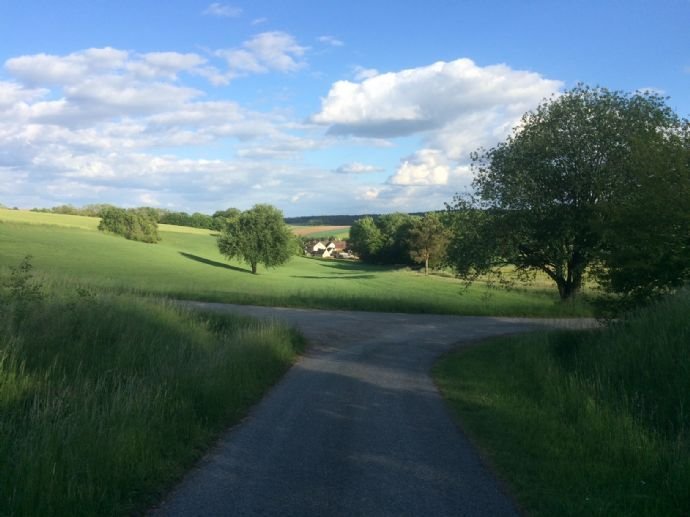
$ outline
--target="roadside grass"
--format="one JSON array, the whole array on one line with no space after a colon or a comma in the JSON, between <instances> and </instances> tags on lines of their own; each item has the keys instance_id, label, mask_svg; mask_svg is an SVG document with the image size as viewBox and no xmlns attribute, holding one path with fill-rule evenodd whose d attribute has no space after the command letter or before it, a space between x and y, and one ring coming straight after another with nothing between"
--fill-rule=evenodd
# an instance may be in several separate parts
<instances>
[{"instance_id":1,"label":"roadside grass","mask_svg":"<svg viewBox=\"0 0 690 517\"><path fill-rule=\"evenodd\" d=\"M530 515L688 515L690 511L690 385L690 293L684 292L602 330L543 333L499 339L444 357L434 368L434 377L468 435L479 445L499 474L508 483L522 508Z\"/></svg>"},{"instance_id":2,"label":"roadside grass","mask_svg":"<svg viewBox=\"0 0 690 517\"><path fill-rule=\"evenodd\" d=\"M446 314L563 317L589 316L592 308L584 301L566 304L560 303L554 288L524 287L507 290L499 287L489 288L479 282L467 289L460 280L438 276L426 277L408 269L367 265L358 262L294 257L287 265L271 270L260 269L260 275L251 275L246 264L227 261L218 251L215 238L210 231L160 225L161 242L152 245L135 242L98 232L96 218L78 218L82 228L68 227L69 219L77 216L62 216L9 210L0 210L0 267L17 264L26 254L32 255L35 267L56 281L67 285L78 283L115 292L129 292L217 302L315 308ZM88 219L92 226L87 228L82 219ZM27 221L17 219L23 214ZM61 224L48 224L54 220Z\"/></svg>"},{"instance_id":3,"label":"roadside grass","mask_svg":"<svg viewBox=\"0 0 690 517\"><path fill-rule=\"evenodd\" d=\"M39 301L0 301L0 515L120 515L142 512L201 455L221 431L237 421L288 368L303 345L300 336L284 326L237 317L194 312L168 302L105 294L79 289L79 295L64 293ZM47 291L61 291L61 285L51 285Z\"/></svg>"}]
</instances>

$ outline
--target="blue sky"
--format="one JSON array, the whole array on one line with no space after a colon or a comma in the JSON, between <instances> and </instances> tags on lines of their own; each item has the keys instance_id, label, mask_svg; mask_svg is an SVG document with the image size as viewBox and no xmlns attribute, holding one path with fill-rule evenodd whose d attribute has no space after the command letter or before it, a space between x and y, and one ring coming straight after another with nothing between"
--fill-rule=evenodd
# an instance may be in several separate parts
<instances>
[{"instance_id":1,"label":"blue sky","mask_svg":"<svg viewBox=\"0 0 690 517\"><path fill-rule=\"evenodd\" d=\"M260 1L244 2L172 1L0 1L0 204L23 207L109 202L124 206L148 205L177 210L210 212L232 206L244 209L261 202L273 203L289 215L437 210L470 184L469 152L501 141L523 114L544 98L582 82L628 91L649 88L669 96L669 104L680 116L690 116L690 1L547 2L543 1Z\"/></svg>"}]
</instances>

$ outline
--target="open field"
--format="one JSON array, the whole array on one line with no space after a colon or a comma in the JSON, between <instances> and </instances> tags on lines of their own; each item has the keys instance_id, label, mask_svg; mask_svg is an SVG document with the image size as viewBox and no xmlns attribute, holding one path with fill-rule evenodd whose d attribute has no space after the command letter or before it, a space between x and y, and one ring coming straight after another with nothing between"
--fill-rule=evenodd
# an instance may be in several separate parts
<instances>
[{"instance_id":1,"label":"open field","mask_svg":"<svg viewBox=\"0 0 690 517\"><path fill-rule=\"evenodd\" d=\"M339 239L343 239L349 237L349 226L291 226L292 232L299 236L317 238L327 238L331 236L334 236Z\"/></svg>"},{"instance_id":2,"label":"open field","mask_svg":"<svg viewBox=\"0 0 690 517\"><path fill-rule=\"evenodd\" d=\"M510 487L524 510L531 515L678 515L687 515L690 510L690 411L690 318L690 292L667 300L607 329L589 332L560 332L503 338L445 357L434 370L436 381L458 416L461 426L475 441Z\"/></svg>"},{"instance_id":3,"label":"open field","mask_svg":"<svg viewBox=\"0 0 690 517\"><path fill-rule=\"evenodd\" d=\"M80 228L69 227L69 216L0 210L0 266L16 265L25 254L32 254L36 270L55 282L67 285L84 284L117 291L130 291L201 300L263 305L405 312L487 315L558 316L590 315L586 304L560 304L554 290L523 289L519 290L486 289L480 283L466 290L462 283L452 278L428 277L411 271L366 265L360 263L295 257L285 266L271 270L260 269L260 275L251 275L245 264L226 261L217 250L215 238L208 231L160 225L161 242L153 245L130 241L117 236L103 234L95 229L98 220L89 218L76 218Z\"/></svg>"}]
</instances>

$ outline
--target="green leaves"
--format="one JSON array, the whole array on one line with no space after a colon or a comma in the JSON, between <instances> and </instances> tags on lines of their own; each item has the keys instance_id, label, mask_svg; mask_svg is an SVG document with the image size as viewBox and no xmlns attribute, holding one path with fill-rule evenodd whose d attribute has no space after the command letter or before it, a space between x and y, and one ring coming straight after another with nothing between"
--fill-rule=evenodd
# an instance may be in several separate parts
<instances>
[{"instance_id":1,"label":"green leaves","mask_svg":"<svg viewBox=\"0 0 690 517\"><path fill-rule=\"evenodd\" d=\"M229 259L236 258L251 265L252 273L257 274L257 265L262 264L266 267L275 267L288 261L294 251L294 238L284 221L282 212L273 206L266 204L257 204L251 209L241 213L229 212L223 229L218 238L219 251Z\"/></svg>"},{"instance_id":2,"label":"green leaves","mask_svg":"<svg viewBox=\"0 0 690 517\"><path fill-rule=\"evenodd\" d=\"M687 122L678 118L659 95L648 93L629 94L580 85L558 97L553 97L523 116L521 123L505 141L491 149L473 154L474 188L478 197L469 204L456 200L450 210L474 228L460 228L453 237L451 262L463 274L511 264L522 270L539 270L554 279L562 299L571 298L580 290L584 272L590 267L609 291L627 296L637 293L644 297L680 284L690 268L688 246L690 202L689 140Z\"/></svg>"}]
</instances>

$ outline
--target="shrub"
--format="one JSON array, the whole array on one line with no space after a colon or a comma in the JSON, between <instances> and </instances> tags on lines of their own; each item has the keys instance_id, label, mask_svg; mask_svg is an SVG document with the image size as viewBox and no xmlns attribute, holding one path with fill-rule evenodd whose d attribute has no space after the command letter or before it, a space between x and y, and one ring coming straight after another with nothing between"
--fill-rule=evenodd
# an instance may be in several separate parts
<instances>
[{"instance_id":1,"label":"shrub","mask_svg":"<svg viewBox=\"0 0 690 517\"><path fill-rule=\"evenodd\" d=\"M101 221L98 227L99 230L113 233L124 236L126 239L150 243L155 243L160 240L157 224L154 218L147 212L136 210L126 210L114 207L106 207L101 213Z\"/></svg>"}]
</instances>

